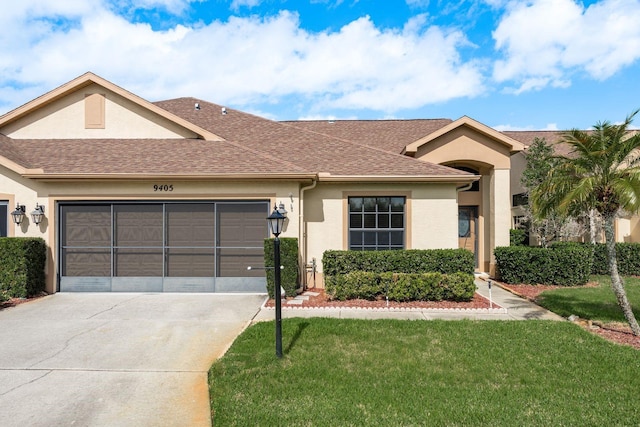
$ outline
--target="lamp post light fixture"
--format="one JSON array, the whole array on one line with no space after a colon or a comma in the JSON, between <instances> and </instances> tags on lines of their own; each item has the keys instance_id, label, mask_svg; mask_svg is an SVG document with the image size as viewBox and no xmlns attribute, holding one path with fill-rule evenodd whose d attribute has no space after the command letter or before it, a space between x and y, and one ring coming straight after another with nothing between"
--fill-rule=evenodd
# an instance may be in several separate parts
<instances>
[{"instance_id":1,"label":"lamp post light fixture","mask_svg":"<svg viewBox=\"0 0 640 427\"><path fill-rule=\"evenodd\" d=\"M42 221L44 217L44 206L42 205L36 204L36 205L35 209L30 213L32 220L35 225L39 225Z\"/></svg>"},{"instance_id":2,"label":"lamp post light fixture","mask_svg":"<svg viewBox=\"0 0 640 427\"><path fill-rule=\"evenodd\" d=\"M15 210L11 212L12 219L13 221L16 225L20 225L24 219L25 215L25 205L23 205L17 204Z\"/></svg>"},{"instance_id":3,"label":"lamp post light fixture","mask_svg":"<svg viewBox=\"0 0 640 427\"><path fill-rule=\"evenodd\" d=\"M281 304L282 294L281 290L280 245L279 236L282 232L287 213L282 203L280 208L274 205L274 209L270 216L267 217L270 232L275 236L274 241L274 280L275 302L275 322L276 356L281 359L282 353Z\"/></svg>"}]
</instances>

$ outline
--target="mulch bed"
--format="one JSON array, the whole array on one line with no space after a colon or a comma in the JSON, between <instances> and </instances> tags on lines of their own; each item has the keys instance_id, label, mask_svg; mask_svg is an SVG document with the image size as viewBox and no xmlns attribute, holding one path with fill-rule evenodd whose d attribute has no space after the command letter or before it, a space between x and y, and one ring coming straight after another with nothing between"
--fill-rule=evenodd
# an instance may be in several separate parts
<instances>
[{"instance_id":1,"label":"mulch bed","mask_svg":"<svg viewBox=\"0 0 640 427\"><path fill-rule=\"evenodd\" d=\"M362 299L358 299L342 301L330 300L326 295L324 289L320 288L311 288L307 291L319 293L317 296L311 296L300 305L288 305L284 302L282 307L293 308L349 308L372 309L386 308L391 309L478 309L501 308L494 303L491 307L487 299L476 293L471 301L467 302L441 301L421 301L401 302L387 301L383 299L371 301ZM275 306L274 300L269 300L264 306L271 307Z\"/></svg>"},{"instance_id":2,"label":"mulch bed","mask_svg":"<svg viewBox=\"0 0 640 427\"><path fill-rule=\"evenodd\" d=\"M13 307L18 305L21 304L35 300L47 295L46 293L41 294L43 295L39 295L26 298L10 298L9 300L2 302L0 302L0 310L7 308Z\"/></svg>"},{"instance_id":3,"label":"mulch bed","mask_svg":"<svg viewBox=\"0 0 640 427\"><path fill-rule=\"evenodd\" d=\"M584 319L577 319L574 323L578 324L587 330L617 344L626 345L633 347L640 350L640 336L634 336L631 332L630 328L627 324L613 323L603 324L599 322L594 322ZM539 295L546 290L561 288L561 286L545 285L527 285L521 284L517 285L505 284L500 283L499 286L515 294L523 297L535 303ZM597 287L598 283L587 283L584 287Z\"/></svg>"}]
</instances>

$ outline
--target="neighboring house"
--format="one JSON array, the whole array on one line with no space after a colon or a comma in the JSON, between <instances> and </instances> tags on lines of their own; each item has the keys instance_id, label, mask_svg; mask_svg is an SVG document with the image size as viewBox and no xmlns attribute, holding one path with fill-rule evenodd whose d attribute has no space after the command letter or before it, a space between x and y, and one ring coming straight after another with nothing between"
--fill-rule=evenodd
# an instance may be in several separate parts
<instances>
[{"instance_id":1,"label":"neighboring house","mask_svg":"<svg viewBox=\"0 0 640 427\"><path fill-rule=\"evenodd\" d=\"M323 252L329 249L420 249L464 247L475 252L478 271L494 271L493 248L509 244L509 229L512 224L511 159L526 147L516 136L504 134L466 117L455 120L276 122L190 97L151 103L93 74L88 73L0 117L0 235L43 237L48 244L47 291L231 292L265 291L264 271L254 268L263 266L263 239L268 237L266 218L276 204L285 206L288 220L282 237L298 237L302 266L321 261ZM18 205L25 206L26 216L20 225L12 224L10 212ZM38 205L44 206L45 220L35 225L28 214Z\"/></svg>"}]
</instances>

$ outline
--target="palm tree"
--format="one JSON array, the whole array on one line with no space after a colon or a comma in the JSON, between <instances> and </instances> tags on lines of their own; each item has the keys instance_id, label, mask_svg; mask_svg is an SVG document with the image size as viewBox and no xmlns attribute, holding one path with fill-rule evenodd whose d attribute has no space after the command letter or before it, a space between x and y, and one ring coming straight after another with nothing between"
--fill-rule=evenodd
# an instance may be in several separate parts
<instances>
[{"instance_id":1,"label":"palm tree","mask_svg":"<svg viewBox=\"0 0 640 427\"><path fill-rule=\"evenodd\" d=\"M640 329L629 302L618 270L615 246L614 223L616 216L621 212L636 213L640 208L640 134L629 129L634 117L640 110L636 110L626 118L622 124L612 124L606 121L598 123L589 131L571 130L564 135L562 142L570 146L572 150L568 156L558 156L558 165L551 170L542 184L533 190L531 196L535 215L543 218L555 212L565 215L575 215L588 212L594 208L604 219L605 238L612 289L634 335L640 336Z\"/></svg>"}]
</instances>

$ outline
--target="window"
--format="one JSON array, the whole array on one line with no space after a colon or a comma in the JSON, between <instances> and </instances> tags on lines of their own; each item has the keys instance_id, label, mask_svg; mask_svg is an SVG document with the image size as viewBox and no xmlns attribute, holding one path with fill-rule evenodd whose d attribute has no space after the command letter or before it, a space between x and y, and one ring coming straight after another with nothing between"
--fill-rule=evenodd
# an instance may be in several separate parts
<instances>
[{"instance_id":1,"label":"window","mask_svg":"<svg viewBox=\"0 0 640 427\"><path fill-rule=\"evenodd\" d=\"M8 202L4 201L0 201L0 237L5 237L7 236L8 228Z\"/></svg>"},{"instance_id":2,"label":"window","mask_svg":"<svg viewBox=\"0 0 640 427\"><path fill-rule=\"evenodd\" d=\"M528 203L528 197L527 193L523 192L524 193L514 194L512 197L512 205L513 207L527 205Z\"/></svg>"},{"instance_id":3,"label":"window","mask_svg":"<svg viewBox=\"0 0 640 427\"><path fill-rule=\"evenodd\" d=\"M349 197L349 250L374 250L405 249L405 197Z\"/></svg>"}]
</instances>

